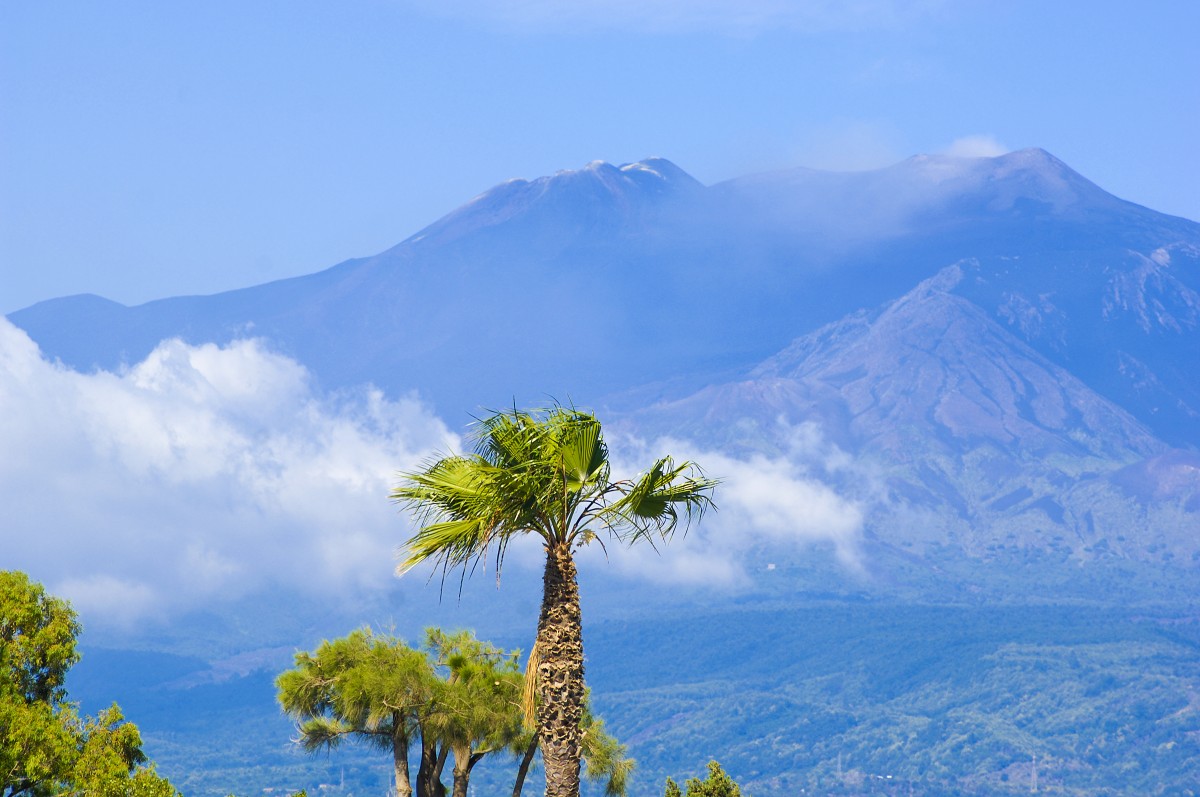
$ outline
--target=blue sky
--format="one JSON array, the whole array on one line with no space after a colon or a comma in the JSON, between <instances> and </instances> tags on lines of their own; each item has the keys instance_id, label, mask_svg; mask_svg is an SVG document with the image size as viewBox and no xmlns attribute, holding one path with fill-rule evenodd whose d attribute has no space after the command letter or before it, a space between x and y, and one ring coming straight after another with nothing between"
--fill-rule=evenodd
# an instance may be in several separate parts
<instances>
[{"instance_id":1,"label":"blue sky","mask_svg":"<svg viewBox=\"0 0 1200 797\"><path fill-rule=\"evenodd\" d=\"M58 296L91 291L128 304L181 293L208 293L314 271L391 246L493 184L512 177L534 177L600 159L621 163L660 154L708 183L755 171L789 167L868 168L971 140L975 152L1041 145L1119 197L1200 220L1200 57L1196 45L1200 4L1184 0L1145 3L899 0L576 0L566 12L555 2L388 0L169 3L110 1L0 4L0 313Z\"/></svg>"}]
</instances>

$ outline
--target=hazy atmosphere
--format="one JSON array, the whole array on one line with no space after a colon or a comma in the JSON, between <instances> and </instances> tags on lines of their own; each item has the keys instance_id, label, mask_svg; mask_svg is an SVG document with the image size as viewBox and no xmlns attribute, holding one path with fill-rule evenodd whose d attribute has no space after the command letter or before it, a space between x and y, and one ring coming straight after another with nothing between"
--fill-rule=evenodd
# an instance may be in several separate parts
<instances>
[{"instance_id":1,"label":"hazy atmosphere","mask_svg":"<svg viewBox=\"0 0 1200 797\"><path fill-rule=\"evenodd\" d=\"M0 16L0 313L58 296L90 292L130 305L170 295L216 292L314 271L390 247L488 187L514 177L530 179L600 159L619 164L657 155L668 158L705 183L791 166L852 169L884 166L918 153L992 154L1032 146L1045 148L1115 195L1168 213L1199 219L1200 59L1193 40L1200 9L1185 0L1138 5L1108 0L1086 4L960 0L761 0L532 2L377 0L350 3L280 2L178 4L119 2L4 3Z\"/></svg>"}]
</instances>

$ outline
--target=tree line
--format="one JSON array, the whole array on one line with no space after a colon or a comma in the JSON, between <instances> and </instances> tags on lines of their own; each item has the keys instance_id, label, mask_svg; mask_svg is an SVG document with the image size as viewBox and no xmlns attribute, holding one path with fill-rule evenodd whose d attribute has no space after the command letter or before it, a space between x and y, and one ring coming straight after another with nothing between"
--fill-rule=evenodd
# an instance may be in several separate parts
<instances>
[{"instance_id":1,"label":"tree line","mask_svg":"<svg viewBox=\"0 0 1200 797\"><path fill-rule=\"evenodd\" d=\"M68 701L65 682L68 671L81 658L75 643L82 627L67 601L46 594L44 588L19 571L0 571L0 797L179 797L167 779L159 777L143 752L140 733L135 725L126 721L116 703L94 717L81 716L76 705Z\"/></svg>"}]
</instances>

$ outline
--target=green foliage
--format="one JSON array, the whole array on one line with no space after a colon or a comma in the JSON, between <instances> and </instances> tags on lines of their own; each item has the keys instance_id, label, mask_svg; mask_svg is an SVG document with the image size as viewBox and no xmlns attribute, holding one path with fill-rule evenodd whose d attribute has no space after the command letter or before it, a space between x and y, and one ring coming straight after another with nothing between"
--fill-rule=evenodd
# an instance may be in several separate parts
<instances>
[{"instance_id":1,"label":"green foliage","mask_svg":"<svg viewBox=\"0 0 1200 797\"><path fill-rule=\"evenodd\" d=\"M454 753L455 777L464 779L483 756L508 749L523 731L520 708L521 680L517 651L506 653L464 631L448 634L438 629L428 629L424 649L411 648L399 639L362 628L341 639L324 642L314 653L297 653L296 667L277 677L278 699L285 711L299 722L300 742L309 752L336 747L345 738L355 738L392 752L398 783L408 784L407 760L410 743L417 739L428 751L418 773L418 789L439 782L447 754Z\"/></svg>"},{"instance_id":2,"label":"green foliage","mask_svg":"<svg viewBox=\"0 0 1200 797\"><path fill-rule=\"evenodd\" d=\"M495 551L498 571L507 545L514 535L534 533L550 545L581 545L594 541L601 530L623 541L669 537L682 519L685 523L711 506L710 494L717 482L704 477L693 463L676 464L669 456L658 460L647 472L632 480L611 480L607 447L598 420L590 414L559 406L542 411L515 410L495 414L480 421L474 455L445 457L423 471L405 474L391 497L413 509L422 527L408 542L403 570L429 559L448 567L467 566Z\"/></svg>"},{"instance_id":3,"label":"green foliage","mask_svg":"<svg viewBox=\"0 0 1200 797\"><path fill-rule=\"evenodd\" d=\"M723 770L719 763L715 761L710 761L707 767L707 777L703 780L692 778L686 782L686 797L742 797L742 793L739 787ZM678 786L671 778L667 778L665 792L665 797L685 797L681 792Z\"/></svg>"},{"instance_id":4,"label":"green foliage","mask_svg":"<svg viewBox=\"0 0 1200 797\"><path fill-rule=\"evenodd\" d=\"M504 652L489 643L477 640L471 632L464 631L448 634L438 629L427 629L425 646L439 676L434 695L438 710L428 713L428 720L450 744L471 749L474 756L507 749L522 733L522 716L520 710L520 697L522 693L522 675L518 661L519 651Z\"/></svg>"},{"instance_id":5,"label":"green foliage","mask_svg":"<svg viewBox=\"0 0 1200 797\"><path fill-rule=\"evenodd\" d=\"M407 740L433 741L435 759L443 749L461 758L460 765L469 772L483 757L499 752L522 756L533 741L533 734L524 726L521 699L524 684L517 651L505 652L465 631L450 633L434 628L426 629L425 644L417 650L401 640L363 628L337 640L323 642L315 652L295 654L296 667L277 677L278 700L286 712L298 722L300 744L309 752L337 747L344 739L357 738L371 747L388 748L398 727L405 729ZM603 723L586 704L583 722L583 759L589 781L599 784L609 797L624 797L634 765L625 747L606 731ZM438 766L428 776L438 779L443 771Z\"/></svg>"},{"instance_id":6,"label":"green foliage","mask_svg":"<svg viewBox=\"0 0 1200 797\"><path fill-rule=\"evenodd\" d=\"M629 781L636 765L635 760L628 755L628 747L606 732L604 720L595 716L591 709L590 695L585 698L583 719L581 723L583 755L586 779L593 783L602 784L606 797L623 797L628 793Z\"/></svg>"},{"instance_id":7,"label":"green foliage","mask_svg":"<svg viewBox=\"0 0 1200 797\"><path fill-rule=\"evenodd\" d=\"M79 733L82 744L69 781L72 786L62 794L83 797L177 797L177 793L168 781L158 776L152 767L142 767L148 762L141 748L142 740L138 728L131 723L126 722L118 706L114 704L95 719L85 720Z\"/></svg>"},{"instance_id":8,"label":"green foliage","mask_svg":"<svg viewBox=\"0 0 1200 797\"><path fill-rule=\"evenodd\" d=\"M174 788L147 766L137 726L126 722L115 704L94 719L78 717L75 705L68 703L64 683L68 671L79 659L75 641L80 629L76 616L66 602L48 595L22 572L0 571L0 797L48 797L52 795L100 797L176 797Z\"/></svg>"},{"instance_id":9,"label":"green foliage","mask_svg":"<svg viewBox=\"0 0 1200 797\"><path fill-rule=\"evenodd\" d=\"M285 712L299 720L300 742L308 752L336 747L348 736L388 749L396 732L404 734L411 730L413 713L432 700L432 668L424 655L394 638L375 634L369 629L360 629L343 638L322 643L316 651L296 653L295 667L277 678L278 699Z\"/></svg>"},{"instance_id":10,"label":"green foliage","mask_svg":"<svg viewBox=\"0 0 1200 797\"><path fill-rule=\"evenodd\" d=\"M80 628L76 616L65 601L46 595L41 585L31 582L23 572L3 571L0 577L0 695L18 697L28 703L40 702L53 706L59 706L65 699L64 683L67 672L79 659L75 644Z\"/></svg>"},{"instance_id":11,"label":"green foliage","mask_svg":"<svg viewBox=\"0 0 1200 797\"><path fill-rule=\"evenodd\" d=\"M744 788L759 794L838 794L1005 795L1030 792L1032 755L1037 755L1040 787L1065 793L1171 795L1193 793L1200 764L1200 706L1193 687L1200 677L1200 625L1193 615L1155 611L1046 606L974 608L867 604L731 610L663 623L622 624L589 632L598 653L635 648L653 667L618 670L601 660L596 668L613 676L603 682L603 711L623 738L634 740L640 770L657 782L686 763L687 750L708 749L736 773Z\"/></svg>"},{"instance_id":12,"label":"green foliage","mask_svg":"<svg viewBox=\"0 0 1200 797\"><path fill-rule=\"evenodd\" d=\"M5 694L0 697L0 797L15 795L41 797L55 793L58 785L66 779L72 762L77 754L77 740L73 732L73 712L70 708L54 706L46 702L28 703L22 700L14 700L11 694Z\"/></svg>"}]
</instances>

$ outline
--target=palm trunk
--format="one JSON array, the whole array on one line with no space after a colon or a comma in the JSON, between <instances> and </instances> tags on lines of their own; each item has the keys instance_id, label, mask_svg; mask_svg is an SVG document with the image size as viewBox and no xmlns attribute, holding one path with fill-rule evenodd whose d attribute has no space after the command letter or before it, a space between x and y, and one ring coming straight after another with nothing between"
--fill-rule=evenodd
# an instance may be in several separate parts
<instances>
[{"instance_id":1,"label":"palm trunk","mask_svg":"<svg viewBox=\"0 0 1200 797\"><path fill-rule=\"evenodd\" d=\"M580 608L576 570L570 546L561 544L548 549L544 578L544 593L537 637L540 660L538 667L538 692L540 699L537 716L546 780L546 797L578 797L580 788L581 723L584 692L584 674Z\"/></svg>"},{"instance_id":2,"label":"palm trunk","mask_svg":"<svg viewBox=\"0 0 1200 797\"><path fill-rule=\"evenodd\" d=\"M393 736L392 743L395 785L397 797L411 797L412 793L408 756L409 740L405 731L403 717L396 712L393 716Z\"/></svg>"}]
</instances>

